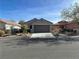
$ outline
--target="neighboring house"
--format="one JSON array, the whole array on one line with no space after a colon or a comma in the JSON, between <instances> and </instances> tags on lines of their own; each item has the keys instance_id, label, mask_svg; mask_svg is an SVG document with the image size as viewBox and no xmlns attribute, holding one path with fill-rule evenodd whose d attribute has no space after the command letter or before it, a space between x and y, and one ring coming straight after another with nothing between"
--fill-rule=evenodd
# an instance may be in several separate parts
<instances>
[{"instance_id":1,"label":"neighboring house","mask_svg":"<svg viewBox=\"0 0 79 59\"><path fill-rule=\"evenodd\" d=\"M64 29L66 24L70 23L64 20L61 21L60 21L56 24L62 29Z\"/></svg>"},{"instance_id":2,"label":"neighboring house","mask_svg":"<svg viewBox=\"0 0 79 59\"><path fill-rule=\"evenodd\" d=\"M73 32L76 31L78 34L79 32L79 24L73 22L61 21L59 22L58 23L53 25L53 32L55 30L56 32L56 29L60 31L62 31L64 29L69 30Z\"/></svg>"},{"instance_id":3,"label":"neighboring house","mask_svg":"<svg viewBox=\"0 0 79 59\"><path fill-rule=\"evenodd\" d=\"M52 28L53 28L53 31L57 31L58 32L62 31L65 27L66 24L68 24L68 22L63 20L61 21L57 22L59 23L54 24Z\"/></svg>"},{"instance_id":4,"label":"neighboring house","mask_svg":"<svg viewBox=\"0 0 79 59\"><path fill-rule=\"evenodd\" d=\"M79 29L79 24L75 23L69 23L65 25L65 28L68 29L73 29L74 30Z\"/></svg>"},{"instance_id":5,"label":"neighboring house","mask_svg":"<svg viewBox=\"0 0 79 59\"><path fill-rule=\"evenodd\" d=\"M65 28L68 29L75 31L78 33L79 33L79 24L75 23L69 23L65 25Z\"/></svg>"},{"instance_id":6,"label":"neighboring house","mask_svg":"<svg viewBox=\"0 0 79 59\"><path fill-rule=\"evenodd\" d=\"M38 33L47 32L51 32L52 31L52 27L53 23L42 18L40 19L33 18L35 19L33 19L29 21L25 22L26 26L27 24L32 33Z\"/></svg>"},{"instance_id":7,"label":"neighboring house","mask_svg":"<svg viewBox=\"0 0 79 59\"><path fill-rule=\"evenodd\" d=\"M1 19L0 20L0 30L8 30L17 29L21 29L21 25L17 24L18 23L8 21Z\"/></svg>"},{"instance_id":8,"label":"neighboring house","mask_svg":"<svg viewBox=\"0 0 79 59\"><path fill-rule=\"evenodd\" d=\"M52 32L60 32L61 29L62 31L61 25L55 24L52 26Z\"/></svg>"}]
</instances>

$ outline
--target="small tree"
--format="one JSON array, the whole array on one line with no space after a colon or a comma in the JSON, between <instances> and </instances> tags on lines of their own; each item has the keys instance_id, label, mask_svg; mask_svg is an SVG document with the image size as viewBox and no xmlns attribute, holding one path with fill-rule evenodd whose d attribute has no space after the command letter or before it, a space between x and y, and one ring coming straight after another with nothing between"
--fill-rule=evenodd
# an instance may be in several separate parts
<instances>
[{"instance_id":1,"label":"small tree","mask_svg":"<svg viewBox=\"0 0 79 59\"><path fill-rule=\"evenodd\" d=\"M28 26L24 24L24 25L21 26L21 28L23 31L23 33L27 33L28 27Z\"/></svg>"},{"instance_id":2,"label":"small tree","mask_svg":"<svg viewBox=\"0 0 79 59\"><path fill-rule=\"evenodd\" d=\"M20 19L19 23L21 26L21 30L22 28L23 33L27 33L28 27L25 23L25 21L21 20Z\"/></svg>"},{"instance_id":3,"label":"small tree","mask_svg":"<svg viewBox=\"0 0 79 59\"><path fill-rule=\"evenodd\" d=\"M25 21L24 20L20 20L19 23L19 24L24 25Z\"/></svg>"}]
</instances>

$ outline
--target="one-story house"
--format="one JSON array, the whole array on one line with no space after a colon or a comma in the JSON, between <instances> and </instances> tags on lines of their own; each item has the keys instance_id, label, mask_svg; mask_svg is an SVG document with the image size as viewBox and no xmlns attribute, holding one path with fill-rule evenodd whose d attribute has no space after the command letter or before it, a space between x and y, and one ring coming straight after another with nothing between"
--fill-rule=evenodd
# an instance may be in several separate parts
<instances>
[{"instance_id":1,"label":"one-story house","mask_svg":"<svg viewBox=\"0 0 79 59\"><path fill-rule=\"evenodd\" d=\"M64 21L62 21L58 22L58 23L53 25L53 29L56 30L56 29L60 31L62 31L64 29L68 31L72 32L76 31L75 32L79 33L79 24L77 23Z\"/></svg>"},{"instance_id":2,"label":"one-story house","mask_svg":"<svg viewBox=\"0 0 79 59\"><path fill-rule=\"evenodd\" d=\"M53 23L47 20L43 19L44 18L38 19L35 18L31 20L24 23L29 27L29 28L32 33L40 33L45 32L43 33L47 32L51 32L52 31L52 27Z\"/></svg>"},{"instance_id":3,"label":"one-story house","mask_svg":"<svg viewBox=\"0 0 79 59\"><path fill-rule=\"evenodd\" d=\"M0 30L4 30L4 31L8 30L11 31L13 29L21 29L21 25L14 22L9 21L2 19L0 19Z\"/></svg>"},{"instance_id":4,"label":"one-story house","mask_svg":"<svg viewBox=\"0 0 79 59\"><path fill-rule=\"evenodd\" d=\"M63 20L61 21L57 22L59 23L54 24L52 28L53 28L53 31L57 32L55 31L59 32L62 31L65 27L66 24L68 24L68 22Z\"/></svg>"},{"instance_id":5,"label":"one-story house","mask_svg":"<svg viewBox=\"0 0 79 59\"><path fill-rule=\"evenodd\" d=\"M78 23L74 23L72 22L65 25L66 30L67 29L71 29L70 30L76 31L76 33L79 33L79 24Z\"/></svg>"}]
</instances>

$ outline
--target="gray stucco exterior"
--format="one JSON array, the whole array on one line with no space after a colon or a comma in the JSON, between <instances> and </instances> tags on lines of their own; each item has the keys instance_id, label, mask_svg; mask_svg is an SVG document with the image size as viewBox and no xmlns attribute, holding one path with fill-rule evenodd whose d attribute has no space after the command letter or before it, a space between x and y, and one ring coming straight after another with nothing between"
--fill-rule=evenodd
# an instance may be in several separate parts
<instances>
[{"instance_id":1,"label":"gray stucco exterior","mask_svg":"<svg viewBox=\"0 0 79 59\"><path fill-rule=\"evenodd\" d=\"M32 33L33 33L46 32L51 32L52 27L53 23L44 19L33 19L31 20L26 22L26 23L30 29Z\"/></svg>"}]
</instances>

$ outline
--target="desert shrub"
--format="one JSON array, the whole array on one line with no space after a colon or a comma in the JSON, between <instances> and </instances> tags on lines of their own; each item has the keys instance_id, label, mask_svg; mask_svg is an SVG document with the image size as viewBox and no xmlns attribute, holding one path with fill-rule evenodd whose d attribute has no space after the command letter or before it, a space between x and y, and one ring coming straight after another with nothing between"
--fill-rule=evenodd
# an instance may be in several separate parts
<instances>
[{"instance_id":1,"label":"desert shrub","mask_svg":"<svg viewBox=\"0 0 79 59\"><path fill-rule=\"evenodd\" d=\"M3 36L5 33L5 31L1 30L0 31L0 36Z\"/></svg>"},{"instance_id":2,"label":"desert shrub","mask_svg":"<svg viewBox=\"0 0 79 59\"><path fill-rule=\"evenodd\" d=\"M73 29L63 29L61 32L65 33L66 32L73 32Z\"/></svg>"},{"instance_id":3,"label":"desert shrub","mask_svg":"<svg viewBox=\"0 0 79 59\"><path fill-rule=\"evenodd\" d=\"M30 33L30 29L27 29L27 33Z\"/></svg>"},{"instance_id":4,"label":"desert shrub","mask_svg":"<svg viewBox=\"0 0 79 59\"><path fill-rule=\"evenodd\" d=\"M5 30L5 34L11 35L9 34L11 34L11 30Z\"/></svg>"}]
</instances>

